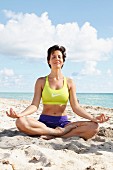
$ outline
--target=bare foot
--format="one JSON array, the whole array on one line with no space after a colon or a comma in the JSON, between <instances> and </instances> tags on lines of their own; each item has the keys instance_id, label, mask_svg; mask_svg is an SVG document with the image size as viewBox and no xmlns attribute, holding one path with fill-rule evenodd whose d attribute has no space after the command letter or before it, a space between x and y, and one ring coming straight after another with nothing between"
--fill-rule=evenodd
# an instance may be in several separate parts
<instances>
[{"instance_id":1,"label":"bare foot","mask_svg":"<svg viewBox=\"0 0 113 170\"><path fill-rule=\"evenodd\" d=\"M55 128L53 134L52 132L50 136L57 136L58 137L66 134L72 130L72 129L77 127L77 126L73 124L70 124L64 127L65 128L57 127Z\"/></svg>"},{"instance_id":2,"label":"bare foot","mask_svg":"<svg viewBox=\"0 0 113 170\"><path fill-rule=\"evenodd\" d=\"M54 136L48 135L41 135L41 138L47 140L49 140L55 138Z\"/></svg>"},{"instance_id":3,"label":"bare foot","mask_svg":"<svg viewBox=\"0 0 113 170\"><path fill-rule=\"evenodd\" d=\"M71 131L72 127L72 125L69 125L64 128L58 127L54 128L56 129L52 129L52 133L51 134L53 135L41 135L41 138L47 140L54 139L52 138L58 137L62 137L60 136L64 135L70 131ZM54 130L54 133L53 131Z\"/></svg>"}]
</instances>

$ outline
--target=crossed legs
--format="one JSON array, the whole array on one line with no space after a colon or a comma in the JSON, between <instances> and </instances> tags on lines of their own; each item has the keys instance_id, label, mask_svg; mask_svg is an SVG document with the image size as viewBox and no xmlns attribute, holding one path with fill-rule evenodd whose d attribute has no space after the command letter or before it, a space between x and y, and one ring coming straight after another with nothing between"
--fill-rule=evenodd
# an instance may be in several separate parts
<instances>
[{"instance_id":1,"label":"crossed legs","mask_svg":"<svg viewBox=\"0 0 113 170\"><path fill-rule=\"evenodd\" d=\"M90 138L91 138L98 133L99 129L99 125L97 123L89 121L78 121L80 122L75 122L71 123L73 126L73 128L75 124L77 127L72 129L71 130L71 131L66 134L62 136L62 138L66 138L70 137L77 136L84 138L86 140Z\"/></svg>"},{"instance_id":2,"label":"crossed legs","mask_svg":"<svg viewBox=\"0 0 113 170\"><path fill-rule=\"evenodd\" d=\"M16 120L16 125L19 130L29 135L36 135L40 136L44 135L45 137L45 139L50 139L54 137L59 137L66 138L70 137L77 136L84 138L86 140L93 137L99 130L98 124L94 122L89 121L85 121L75 122L70 123L63 128L59 127L55 128L55 129L47 127L46 125L41 122L38 121L33 118L25 117L21 117Z\"/></svg>"},{"instance_id":3,"label":"crossed legs","mask_svg":"<svg viewBox=\"0 0 113 170\"><path fill-rule=\"evenodd\" d=\"M25 133L29 135L37 135L39 136L44 135L48 135L52 136L57 137L61 136L67 133L73 128L75 127L72 127L76 125L72 125L74 124L68 126L64 128L58 127L54 129L55 128L51 128L47 127L44 123L38 121L33 118L25 117L20 117L22 118L18 118L16 121L16 125L17 127L20 131Z\"/></svg>"}]
</instances>

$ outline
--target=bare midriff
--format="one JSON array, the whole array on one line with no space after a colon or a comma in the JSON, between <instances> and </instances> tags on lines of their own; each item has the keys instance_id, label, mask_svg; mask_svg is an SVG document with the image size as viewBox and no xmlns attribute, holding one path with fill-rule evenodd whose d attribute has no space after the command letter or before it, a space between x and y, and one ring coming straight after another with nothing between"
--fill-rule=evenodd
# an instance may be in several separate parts
<instances>
[{"instance_id":1,"label":"bare midriff","mask_svg":"<svg viewBox=\"0 0 113 170\"><path fill-rule=\"evenodd\" d=\"M55 116L62 116L67 115L66 110L65 112L66 106L67 105L43 105L43 109L42 114L46 115Z\"/></svg>"}]
</instances>

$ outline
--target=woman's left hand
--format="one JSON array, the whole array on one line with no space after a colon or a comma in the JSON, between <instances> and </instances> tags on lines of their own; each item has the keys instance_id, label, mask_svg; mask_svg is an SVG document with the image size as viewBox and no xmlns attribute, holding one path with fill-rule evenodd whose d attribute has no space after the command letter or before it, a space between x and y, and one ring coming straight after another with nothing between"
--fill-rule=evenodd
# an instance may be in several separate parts
<instances>
[{"instance_id":1,"label":"woman's left hand","mask_svg":"<svg viewBox=\"0 0 113 170\"><path fill-rule=\"evenodd\" d=\"M97 123L103 123L109 120L109 117L106 117L105 114L102 114L96 117Z\"/></svg>"}]
</instances>

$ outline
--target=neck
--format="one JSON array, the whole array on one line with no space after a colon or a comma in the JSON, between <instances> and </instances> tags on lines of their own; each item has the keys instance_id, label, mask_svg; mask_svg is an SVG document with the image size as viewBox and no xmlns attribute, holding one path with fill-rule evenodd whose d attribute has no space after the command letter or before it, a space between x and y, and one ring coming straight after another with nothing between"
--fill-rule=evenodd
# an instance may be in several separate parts
<instances>
[{"instance_id":1,"label":"neck","mask_svg":"<svg viewBox=\"0 0 113 170\"><path fill-rule=\"evenodd\" d=\"M54 78L59 79L63 78L63 74L62 74L61 70L51 70L51 73L49 74L50 78Z\"/></svg>"}]
</instances>

